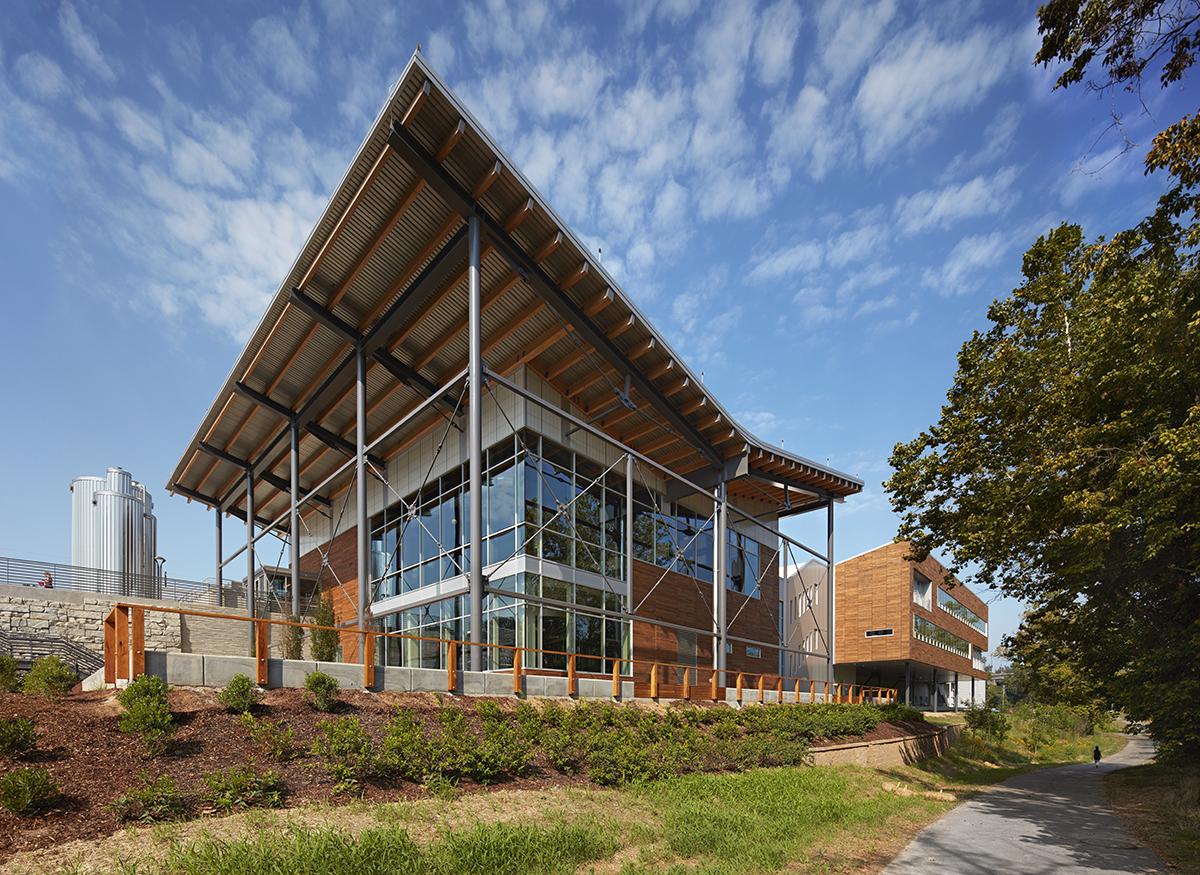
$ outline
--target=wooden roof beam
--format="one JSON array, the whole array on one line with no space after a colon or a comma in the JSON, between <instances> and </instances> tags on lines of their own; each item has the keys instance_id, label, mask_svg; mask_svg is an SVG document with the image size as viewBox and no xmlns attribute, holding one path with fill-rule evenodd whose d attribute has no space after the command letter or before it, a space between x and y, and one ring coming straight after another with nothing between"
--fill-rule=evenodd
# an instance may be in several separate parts
<instances>
[{"instance_id":1,"label":"wooden roof beam","mask_svg":"<svg viewBox=\"0 0 1200 875\"><path fill-rule=\"evenodd\" d=\"M689 385L690 379L687 375L667 385L662 391L664 395L669 396L676 394L681 391Z\"/></svg>"},{"instance_id":2,"label":"wooden roof beam","mask_svg":"<svg viewBox=\"0 0 1200 875\"><path fill-rule=\"evenodd\" d=\"M443 140L435 156L436 159L439 163L444 162L454 147L464 135L466 130L467 124L465 119L460 118L455 128Z\"/></svg>"},{"instance_id":3,"label":"wooden roof beam","mask_svg":"<svg viewBox=\"0 0 1200 875\"><path fill-rule=\"evenodd\" d=\"M636 317L631 312L626 319L619 322L606 331L606 336L610 339L614 339L636 325Z\"/></svg>"},{"instance_id":4,"label":"wooden roof beam","mask_svg":"<svg viewBox=\"0 0 1200 875\"><path fill-rule=\"evenodd\" d=\"M636 359L649 352L655 348L656 339L652 336L631 348L627 354L631 361Z\"/></svg>"},{"instance_id":5,"label":"wooden roof beam","mask_svg":"<svg viewBox=\"0 0 1200 875\"><path fill-rule=\"evenodd\" d=\"M505 222L504 227L505 232L510 234L532 213L534 205L534 201L532 197L528 197L526 201L509 215Z\"/></svg>"},{"instance_id":6,"label":"wooden roof beam","mask_svg":"<svg viewBox=\"0 0 1200 875\"><path fill-rule=\"evenodd\" d=\"M592 317L613 302L615 295L612 287L606 287L604 290L596 295L581 308L586 316Z\"/></svg>"},{"instance_id":7,"label":"wooden roof beam","mask_svg":"<svg viewBox=\"0 0 1200 875\"><path fill-rule=\"evenodd\" d=\"M688 415L704 408L708 402L707 396L702 396L682 405L680 409L683 414Z\"/></svg>"},{"instance_id":8,"label":"wooden roof beam","mask_svg":"<svg viewBox=\"0 0 1200 875\"><path fill-rule=\"evenodd\" d=\"M647 455L682 439L674 433L669 433L636 448L642 455Z\"/></svg>"},{"instance_id":9,"label":"wooden roof beam","mask_svg":"<svg viewBox=\"0 0 1200 875\"><path fill-rule=\"evenodd\" d=\"M589 269L588 261L583 261L572 271L565 277L559 281L559 285L564 291L570 288L582 279L588 275Z\"/></svg>"},{"instance_id":10,"label":"wooden roof beam","mask_svg":"<svg viewBox=\"0 0 1200 875\"><path fill-rule=\"evenodd\" d=\"M500 176L503 170L503 165L501 161L497 160L491 169L483 174L472 189L471 195L476 200L480 199Z\"/></svg>"},{"instance_id":11,"label":"wooden roof beam","mask_svg":"<svg viewBox=\"0 0 1200 875\"><path fill-rule=\"evenodd\" d=\"M646 373L647 378L652 379L656 379L666 374L675 368L675 364L673 359L669 359L648 369Z\"/></svg>"},{"instance_id":12,"label":"wooden roof beam","mask_svg":"<svg viewBox=\"0 0 1200 875\"><path fill-rule=\"evenodd\" d=\"M431 94L432 84L431 80L426 78L422 86L409 105L400 122L403 126L408 127Z\"/></svg>"},{"instance_id":13,"label":"wooden roof beam","mask_svg":"<svg viewBox=\"0 0 1200 875\"><path fill-rule=\"evenodd\" d=\"M463 331L468 327L468 317L464 315L452 325L414 361L413 367L420 371L426 366L438 355ZM481 298L481 313L484 313L520 282L520 278L515 272L512 272Z\"/></svg>"},{"instance_id":14,"label":"wooden roof beam","mask_svg":"<svg viewBox=\"0 0 1200 875\"><path fill-rule=\"evenodd\" d=\"M535 263L541 263L561 245L563 240L563 232L559 230L549 238L535 250L531 257Z\"/></svg>"}]
</instances>

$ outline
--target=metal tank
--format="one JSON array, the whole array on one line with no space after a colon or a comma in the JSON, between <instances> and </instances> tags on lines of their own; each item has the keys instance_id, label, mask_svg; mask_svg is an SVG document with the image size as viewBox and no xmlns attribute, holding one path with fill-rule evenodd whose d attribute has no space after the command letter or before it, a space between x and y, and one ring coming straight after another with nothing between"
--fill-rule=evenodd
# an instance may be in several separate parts
<instances>
[{"instance_id":1,"label":"metal tank","mask_svg":"<svg viewBox=\"0 0 1200 875\"><path fill-rule=\"evenodd\" d=\"M133 481L130 473L118 467L108 469L106 477L79 477L72 480L72 565L77 568L72 583L73 589L139 597L156 598L161 596L161 583L156 575L157 523L152 511L154 502L143 484Z\"/></svg>"}]
</instances>

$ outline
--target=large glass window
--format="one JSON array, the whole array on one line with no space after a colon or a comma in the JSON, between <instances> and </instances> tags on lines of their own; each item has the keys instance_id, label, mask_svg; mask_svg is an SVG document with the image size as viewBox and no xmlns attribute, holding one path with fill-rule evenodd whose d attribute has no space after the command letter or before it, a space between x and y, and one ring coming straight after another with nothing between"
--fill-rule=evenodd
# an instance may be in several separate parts
<instances>
[{"instance_id":1,"label":"large glass window","mask_svg":"<svg viewBox=\"0 0 1200 875\"><path fill-rule=\"evenodd\" d=\"M928 610L932 610L932 585L930 580L918 572L913 571L913 602Z\"/></svg>"},{"instance_id":2,"label":"large glass window","mask_svg":"<svg viewBox=\"0 0 1200 875\"><path fill-rule=\"evenodd\" d=\"M984 620L948 593L938 588L938 606L942 609L956 618L983 633L987 634L987 624Z\"/></svg>"},{"instance_id":3,"label":"large glass window","mask_svg":"<svg viewBox=\"0 0 1200 875\"><path fill-rule=\"evenodd\" d=\"M965 658L970 658L971 644L959 636L934 624L920 616L913 615L913 631L914 637L921 641L947 650Z\"/></svg>"}]
</instances>

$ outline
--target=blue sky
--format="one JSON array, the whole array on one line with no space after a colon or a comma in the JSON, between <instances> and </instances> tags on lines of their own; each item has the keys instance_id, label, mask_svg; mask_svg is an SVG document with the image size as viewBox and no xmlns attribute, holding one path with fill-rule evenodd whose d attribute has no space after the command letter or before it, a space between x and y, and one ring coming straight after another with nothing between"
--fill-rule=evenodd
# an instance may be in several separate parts
<instances>
[{"instance_id":1,"label":"blue sky","mask_svg":"<svg viewBox=\"0 0 1200 875\"><path fill-rule=\"evenodd\" d=\"M898 526L882 487L891 448L933 424L953 380L958 348L985 320L987 305L1019 284L1022 254L1039 235L1068 219L1094 237L1129 227L1151 210L1164 181L1143 176L1141 158L1155 130L1184 112L1179 93L1108 97L1052 90L1054 74L1036 66L1036 2L670 2L290 3L14 2L0 5L0 330L7 498L0 505L0 556L70 562L69 480L119 464L152 489L168 575L196 579L213 574L212 514L164 491L167 477L416 45L585 242L603 251L603 263L730 410L760 437L864 479L865 493L837 509L837 559L890 542ZM992 644L1019 623L1019 604L1000 599L992 603ZM788 532L823 543L824 518L787 524ZM1123 112L1123 137L1140 146L1124 154L1110 114Z\"/></svg>"}]
</instances>

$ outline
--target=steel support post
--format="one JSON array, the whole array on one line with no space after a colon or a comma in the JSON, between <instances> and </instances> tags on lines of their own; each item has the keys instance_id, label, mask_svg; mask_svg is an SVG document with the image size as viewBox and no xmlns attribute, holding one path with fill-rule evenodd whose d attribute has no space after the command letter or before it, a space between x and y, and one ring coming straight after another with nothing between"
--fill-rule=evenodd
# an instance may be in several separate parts
<instances>
[{"instance_id":1,"label":"steel support post","mask_svg":"<svg viewBox=\"0 0 1200 875\"><path fill-rule=\"evenodd\" d=\"M827 573L826 577L827 585L827 647L828 651L827 660L827 677L830 681L834 680L835 640L835 599L836 601L834 550L834 502L830 500L827 506Z\"/></svg>"},{"instance_id":2,"label":"steel support post","mask_svg":"<svg viewBox=\"0 0 1200 875\"><path fill-rule=\"evenodd\" d=\"M632 454L626 453L626 498L625 507L626 525L625 529L626 571L626 603L622 611L628 611L633 602L633 563L634 541L634 459Z\"/></svg>"},{"instance_id":3,"label":"steel support post","mask_svg":"<svg viewBox=\"0 0 1200 875\"><path fill-rule=\"evenodd\" d=\"M366 357L360 347L356 352L357 364L356 456L357 578L357 626L359 630L357 644L360 660L365 664L366 655L363 651L365 644L363 632L368 585L368 566L369 522L367 518L366 437Z\"/></svg>"},{"instance_id":4,"label":"steel support post","mask_svg":"<svg viewBox=\"0 0 1200 875\"><path fill-rule=\"evenodd\" d=\"M714 577L714 613L716 617L716 668L721 675L720 686L727 686L724 675L727 665L727 650L726 643L728 635L727 616L726 556L728 548L728 525L729 515L726 484L722 483L718 486L718 497L719 503L715 536Z\"/></svg>"},{"instance_id":5,"label":"steel support post","mask_svg":"<svg viewBox=\"0 0 1200 875\"><path fill-rule=\"evenodd\" d=\"M469 670L478 672L482 670L483 611L483 607L482 464L482 370L481 283L481 220L476 214L468 218L469 354L469 423L468 432L469 454L469 526L470 560L469 571L470 651Z\"/></svg>"},{"instance_id":6,"label":"steel support post","mask_svg":"<svg viewBox=\"0 0 1200 875\"><path fill-rule=\"evenodd\" d=\"M291 605L291 612L294 618L300 619L299 554L299 434L294 418L290 425L290 440L291 444L290 463L290 521L289 525L290 539Z\"/></svg>"},{"instance_id":7,"label":"steel support post","mask_svg":"<svg viewBox=\"0 0 1200 875\"><path fill-rule=\"evenodd\" d=\"M911 705L911 685L912 681L911 674L911 663L906 662L905 667L905 694L904 705Z\"/></svg>"},{"instance_id":8,"label":"steel support post","mask_svg":"<svg viewBox=\"0 0 1200 875\"><path fill-rule=\"evenodd\" d=\"M251 618L255 617L254 556L254 529L255 509L253 487L253 471L247 468L246 473L247 496L246 500L247 518L246 530L247 534L247 561L246 600L247 616ZM255 623L248 623L248 655L253 657L256 640L255 635Z\"/></svg>"},{"instance_id":9,"label":"steel support post","mask_svg":"<svg viewBox=\"0 0 1200 875\"><path fill-rule=\"evenodd\" d=\"M218 606L223 608L223 549L222 536L223 532L221 507L218 505L214 507L215 517L215 547L216 561L215 580L218 598Z\"/></svg>"}]
</instances>

